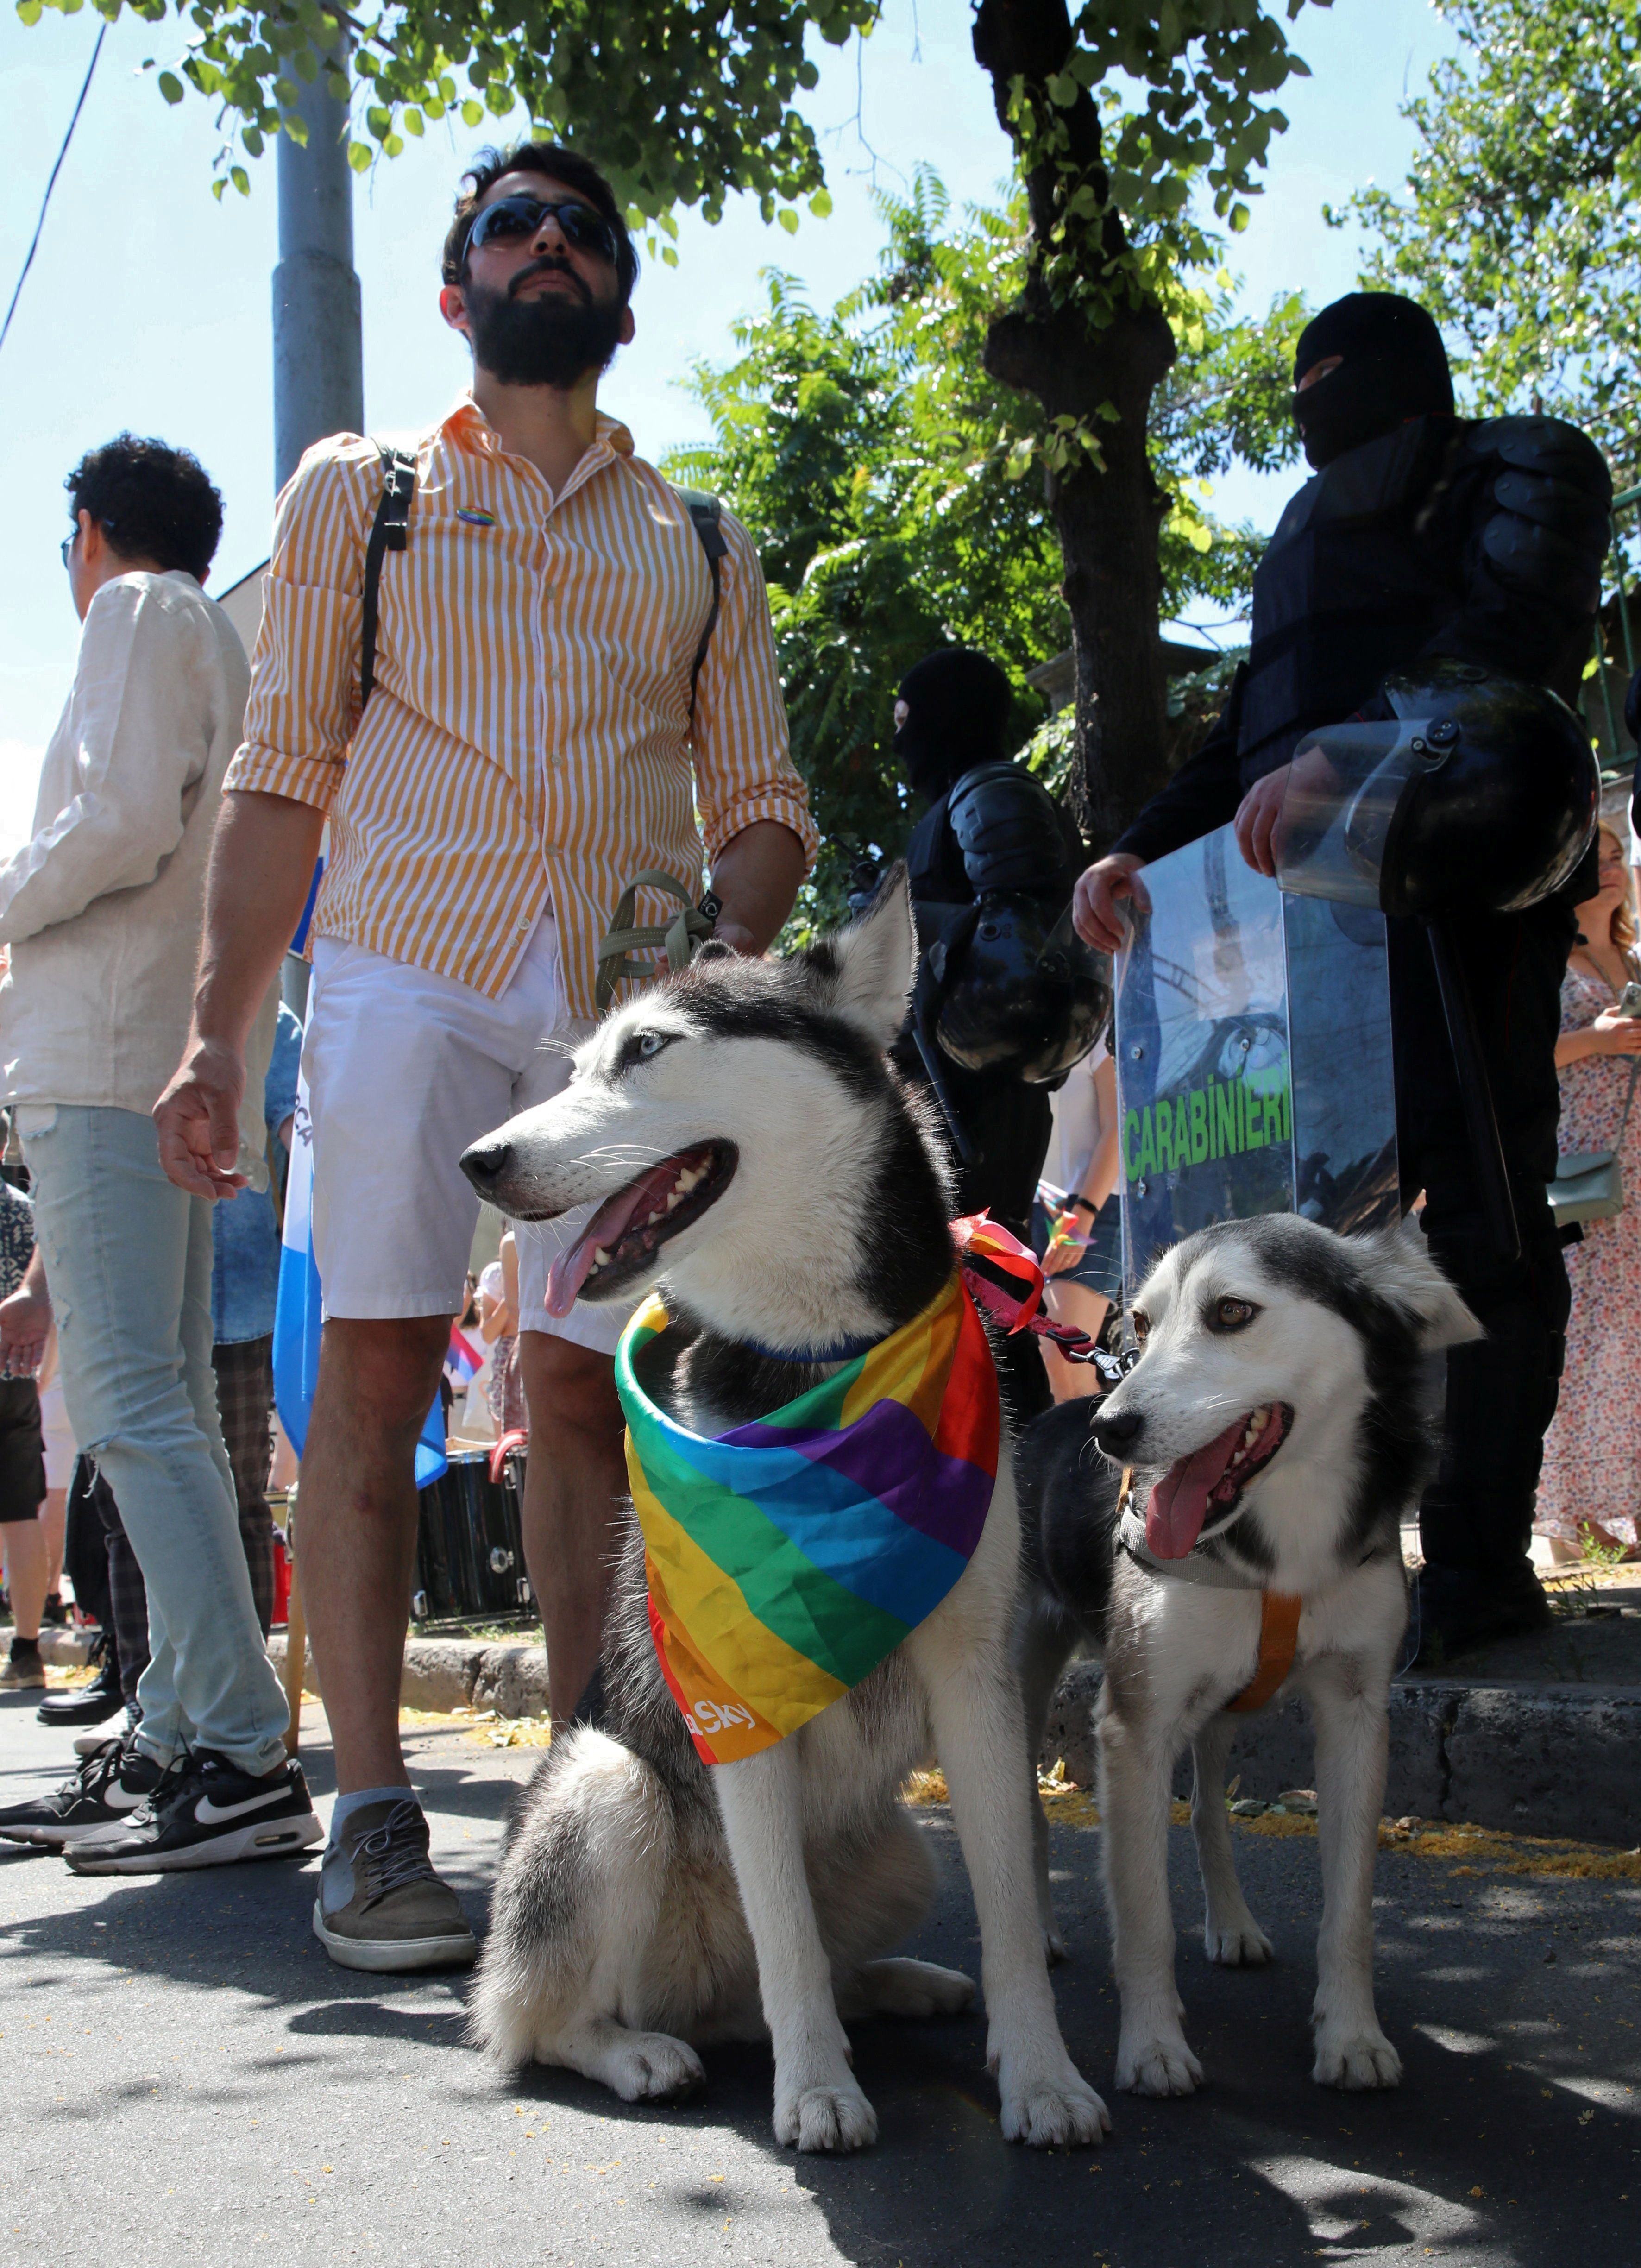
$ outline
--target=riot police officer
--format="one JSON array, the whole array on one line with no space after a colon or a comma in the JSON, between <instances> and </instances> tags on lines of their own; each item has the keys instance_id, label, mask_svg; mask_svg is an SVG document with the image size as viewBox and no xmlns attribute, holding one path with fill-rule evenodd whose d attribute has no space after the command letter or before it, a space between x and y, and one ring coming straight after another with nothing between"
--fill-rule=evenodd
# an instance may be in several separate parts
<instances>
[{"instance_id":1,"label":"riot police officer","mask_svg":"<svg viewBox=\"0 0 1641 2268\"><path fill-rule=\"evenodd\" d=\"M1268 874L1289 766L1311 730L1352 717L1389 717L1385 678L1444 659L1546 687L1575 703L1598 602L1612 488L1605 463L1587 437L1561 421L1535 416L1458 419L1440 333L1426 312L1398 294L1358 291L1325 308L1299 336L1293 411L1314 475L1287 505L1255 578L1251 650L1211 737L1077 887L1077 926L1091 943L1114 951L1121 938L1120 899L1143 895L1142 865L1233 820L1247 863ZM1423 1226L1432 1250L1485 1328L1485 1340L1448 1353L1443 1458L1421 1506L1421 1609L1425 1659L1543 1624L1549 1610L1527 1557L1543 1434L1554 1410L1569 1303L1566 1271L1544 1192L1556 1168L1558 995L1586 879L1581 867L1567 886L1526 911L1471 917L1453 932L1492 1095L1520 1247L1512 1258L1488 1216L1426 930L1414 920L1391 919L1388 943L1403 1201L1425 1192Z\"/></svg>"},{"instance_id":2,"label":"riot police officer","mask_svg":"<svg viewBox=\"0 0 1641 2268\"><path fill-rule=\"evenodd\" d=\"M908 845L907 865L920 944L920 973L911 1017L894 1053L905 1075L935 1091L953 1134L962 1212L985 1210L1023 1241L1029 1240L1031 1211L1051 1130L1050 1087L1096 1038L1104 1019L1098 979L1074 994L1040 975L1051 930L1067 906L1085 853L1073 824L1032 774L1008 756L1013 691L1006 674L982 652L955 647L931 653L909 672L897 690L894 746L910 787L928 806ZM1051 1396L1035 1344L1024 1336L1008 1343L1002 1356L1012 1403L1020 1421L1049 1407Z\"/></svg>"}]
</instances>

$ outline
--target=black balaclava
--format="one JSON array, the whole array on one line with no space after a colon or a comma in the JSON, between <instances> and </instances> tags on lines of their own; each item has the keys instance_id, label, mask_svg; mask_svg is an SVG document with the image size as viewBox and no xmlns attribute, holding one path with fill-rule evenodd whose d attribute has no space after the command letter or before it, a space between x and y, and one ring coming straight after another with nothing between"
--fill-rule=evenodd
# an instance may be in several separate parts
<instances>
[{"instance_id":1,"label":"black balaclava","mask_svg":"<svg viewBox=\"0 0 1641 2268\"><path fill-rule=\"evenodd\" d=\"M1295 355L1293 409L1309 463L1319 471L1349 451L1388 433L1410 417L1429 414L1453 414L1453 400L1450 370L1439 328L1429 313L1402 294L1353 291L1321 311L1300 335ZM1300 393L1298 381L1315 363L1336 355L1344 357L1340 367Z\"/></svg>"},{"instance_id":2,"label":"black balaclava","mask_svg":"<svg viewBox=\"0 0 1641 2268\"><path fill-rule=\"evenodd\" d=\"M976 649L953 648L938 651L916 665L900 683L897 697L908 703L908 718L895 732L893 744L913 792L932 803L973 766L1008 757L1008 728L1014 693L1009 680L995 662Z\"/></svg>"}]
</instances>

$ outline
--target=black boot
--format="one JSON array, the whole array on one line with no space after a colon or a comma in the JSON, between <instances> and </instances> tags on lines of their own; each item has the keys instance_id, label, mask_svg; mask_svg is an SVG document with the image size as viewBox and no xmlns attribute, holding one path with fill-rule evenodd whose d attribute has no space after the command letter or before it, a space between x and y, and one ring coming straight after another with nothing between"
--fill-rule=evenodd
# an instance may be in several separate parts
<instances>
[{"instance_id":1,"label":"black boot","mask_svg":"<svg viewBox=\"0 0 1641 2268\"><path fill-rule=\"evenodd\" d=\"M1553 1618L1549 1604L1529 1561L1519 1559L1485 1575L1471 1569L1426 1562L1417 1578L1416 1603L1419 1643L1414 1666L1428 1671L1493 1642L1534 1633L1549 1627Z\"/></svg>"},{"instance_id":2,"label":"black boot","mask_svg":"<svg viewBox=\"0 0 1641 2268\"><path fill-rule=\"evenodd\" d=\"M124 1706L119 1663L114 1647L105 1639L100 1642L100 1660L98 1675L90 1685L55 1693L38 1708L36 1719L45 1725L63 1728L98 1725L118 1713Z\"/></svg>"}]
</instances>

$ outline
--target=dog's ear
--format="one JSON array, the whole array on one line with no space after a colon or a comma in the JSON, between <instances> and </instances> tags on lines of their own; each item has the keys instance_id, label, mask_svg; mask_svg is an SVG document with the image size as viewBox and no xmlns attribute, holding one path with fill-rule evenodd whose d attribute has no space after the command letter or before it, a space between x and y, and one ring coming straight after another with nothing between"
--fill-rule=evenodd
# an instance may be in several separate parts
<instances>
[{"instance_id":1,"label":"dog's ear","mask_svg":"<svg viewBox=\"0 0 1641 2268\"><path fill-rule=\"evenodd\" d=\"M805 956L810 974L819 983L828 1009L865 1031L878 1047L887 1049L903 1022L916 968L916 941L905 865L899 862L887 874L869 908L855 923L823 939Z\"/></svg>"},{"instance_id":2,"label":"dog's ear","mask_svg":"<svg viewBox=\"0 0 1641 2268\"><path fill-rule=\"evenodd\" d=\"M1376 1249L1371 1280L1375 1292L1413 1322L1423 1350L1430 1353L1484 1337L1484 1329L1431 1256L1412 1215L1403 1225L1364 1240Z\"/></svg>"}]
</instances>

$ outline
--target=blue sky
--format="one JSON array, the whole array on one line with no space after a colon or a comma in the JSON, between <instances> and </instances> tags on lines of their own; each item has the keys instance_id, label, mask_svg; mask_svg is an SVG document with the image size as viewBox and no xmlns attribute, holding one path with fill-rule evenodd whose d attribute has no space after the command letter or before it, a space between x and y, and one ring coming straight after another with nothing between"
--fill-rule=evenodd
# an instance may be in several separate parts
<instances>
[{"instance_id":1,"label":"blue sky","mask_svg":"<svg viewBox=\"0 0 1641 2268\"><path fill-rule=\"evenodd\" d=\"M174 18L152 27L126 14L110 33L0 365L0 422L5 433L7 542L0 555L0 849L26 833L38 760L71 679L77 630L55 549L68 525L62 478L83 452L125 425L192 446L224 493L227 522L211 585L222 589L265 557L273 493L269 278L275 257L274 159L252 166L253 195L214 201L208 188L217 136L210 106L197 97L168 109L142 62L173 62L180 37ZM603 397L651 457L704 431L704 419L677 384L695 359L725 356L732 321L762 300L758 270L773 263L798 275L818 305L831 304L872 266L879 235L871 201L873 186L901 188L919 163L933 165L958 202L995 197L1006 176L1007 150L969 48L965 0L888 0L881 26L859 49L816 49L823 77L804 106L820 135L836 210L789 238L735 202L717 228L681 215L679 267L647 266L635 304L639 334L607 379ZM1425 0L1340 0L1328 11L1306 8L1291 36L1314 72L1282 96L1291 121L1233 260L1253 306L1296 284L1322 302L1355 282L1354 243L1323 225L1320 210L1368 180L1400 181L1412 145L1397 107L1452 40ZM363 287L366 421L375 429L415 425L438 413L465 379L467 355L437 315L438 255L459 166L484 134L430 134L358 185L355 256ZM0 174L0 307L9 297L96 33L90 8L27 28L0 13L0 104L10 154ZM1292 480L1227 479L1216 506L1269 526Z\"/></svg>"}]
</instances>

